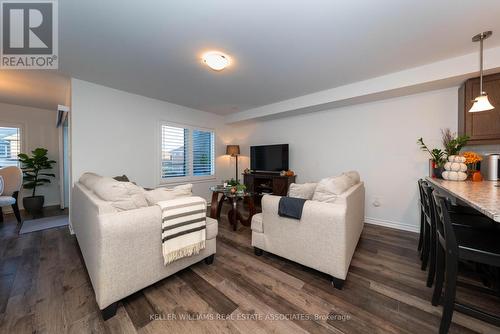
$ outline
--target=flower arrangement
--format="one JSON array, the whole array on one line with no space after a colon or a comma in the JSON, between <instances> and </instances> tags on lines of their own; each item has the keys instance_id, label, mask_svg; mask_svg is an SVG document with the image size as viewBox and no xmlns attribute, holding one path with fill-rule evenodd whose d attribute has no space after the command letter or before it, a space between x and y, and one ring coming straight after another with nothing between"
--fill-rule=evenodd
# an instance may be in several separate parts
<instances>
[{"instance_id":1,"label":"flower arrangement","mask_svg":"<svg viewBox=\"0 0 500 334\"><path fill-rule=\"evenodd\" d=\"M458 137L456 133L452 133L450 129L446 128L447 129L441 129L442 137L442 143L446 153L447 157L454 155L459 155L460 151L466 144L469 138L469 137L465 135L459 136Z\"/></svg>"},{"instance_id":2,"label":"flower arrangement","mask_svg":"<svg viewBox=\"0 0 500 334\"><path fill-rule=\"evenodd\" d=\"M474 152L468 151L462 154L466 159L465 164L466 164L473 170L477 170L477 163L481 161L482 161L482 157L478 154Z\"/></svg>"},{"instance_id":3,"label":"flower arrangement","mask_svg":"<svg viewBox=\"0 0 500 334\"><path fill-rule=\"evenodd\" d=\"M442 139L442 143L444 150L438 148L430 149L424 142L422 137L417 140L417 143L422 151L426 152L430 155L432 163L432 170L431 175L434 177L441 177L443 170L448 161L452 156L452 160L449 161L454 163L455 157L459 155L460 151L466 144L469 138L467 135L458 136L449 129L441 129ZM462 168L466 168L465 164Z\"/></svg>"},{"instance_id":4,"label":"flower arrangement","mask_svg":"<svg viewBox=\"0 0 500 334\"><path fill-rule=\"evenodd\" d=\"M225 182L228 186L230 188L230 192L233 194L238 193L244 193L246 189L246 186L233 178L232 179Z\"/></svg>"}]
</instances>

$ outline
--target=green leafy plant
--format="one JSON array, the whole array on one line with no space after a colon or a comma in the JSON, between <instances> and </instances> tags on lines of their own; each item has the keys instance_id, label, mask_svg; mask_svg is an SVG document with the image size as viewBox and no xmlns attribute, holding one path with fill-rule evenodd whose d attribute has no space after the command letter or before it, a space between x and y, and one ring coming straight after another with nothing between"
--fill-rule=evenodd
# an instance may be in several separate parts
<instances>
[{"instance_id":1,"label":"green leafy plant","mask_svg":"<svg viewBox=\"0 0 500 334\"><path fill-rule=\"evenodd\" d=\"M458 155L461 149L466 145L469 138L467 135L458 136L454 133L452 133L450 129L441 129L442 137L442 143L444 148L447 155L448 156L454 155Z\"/></svg>"},{"instance_id":2,"label":"green leafy plant","mask_svg":"<svg viewBox=\"0 0 500 334\"><path fill-rule=\"evenodd\" d=\"M57 161L51 160L47 157L48 150L43 148L37 148L31 152L32 156L22 153L18 155L18 160L22 163L23 177L23 188L28 189L32 189L32 196L35 196L37 187L51 182L50 177L55 177L55 174L42 172L41 171L47 170L51 170L56 162Z\"/></svg>"},{"instance_id":3,"label":"green leafy plant","mask_svg":"<svg viewBox=\"0 0 500 334\"><path fill-rule=\"evenodd\" d=\"M231 178L231 179L227 181L228 186L237 186L239 183L233 178Z\"/></svg>"},{"instance_id":4,"label":"green leafy plant","mask_svg":"<svg viewBox=\"0 0 500 334\"><path fill-rule=\"evenodd\" d=\"M441 167L445 165L446 160L445 156L446 154L443 150L435 148L435 149L430 150L427 146L423 141L422 137L417 140L417 144L419 145L421 150L428 153L431 157L432 161L436 163L437 167Z\"/></svg>"},{"instance_id":5,"label":"green leafy plant","mask_svg":"<svg viewBox=\"0 0 500 334\"><path fill-rule=\"evenodd\" d=\"M246 186L245 185L240 183L233 178L227 181L226 181L229 187L236 187L236 188L238 192L242 192L246 190Z\"/></svg>"}]
</instances>

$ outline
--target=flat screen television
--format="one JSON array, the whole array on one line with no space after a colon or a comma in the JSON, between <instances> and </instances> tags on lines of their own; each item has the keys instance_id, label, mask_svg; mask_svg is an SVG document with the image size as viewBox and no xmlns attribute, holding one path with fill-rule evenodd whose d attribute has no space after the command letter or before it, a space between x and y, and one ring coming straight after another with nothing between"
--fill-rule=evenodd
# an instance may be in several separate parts
<instances>
[{"instance_id":1,"label":"flat screen television","mask_svg":"<svg viewBox=\"0 0 500 334\"><path fill-rule=\"evenodd\" d=\"M281 144L277 145L250 146L250 154L251 170L258 172L278 172L289 169L289 144Z\"/></svg>"}]
</instances>

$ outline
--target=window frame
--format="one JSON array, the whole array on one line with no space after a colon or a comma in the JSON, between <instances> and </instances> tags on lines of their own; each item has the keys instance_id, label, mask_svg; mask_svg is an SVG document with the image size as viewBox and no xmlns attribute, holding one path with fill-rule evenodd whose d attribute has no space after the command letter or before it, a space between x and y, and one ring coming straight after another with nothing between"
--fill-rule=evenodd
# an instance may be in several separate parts
<instances>
[{"instance_id":1,"label":"window frame","mask_svg":"<svg viewBox=\"0 0 500 334\"><path fill-rule=\"evenodd\" d=\"M216 179L216 159L217 155L216 134L215 129L167 121L159 121L157 141L158 145L158 155L157 172L158 184L162 185L173 184L179 184L189 182L194 183L211 181ZM187 129L189 133L188 138L189 138L188 147L188 176L176 177L168 179L162 177L162 136L163 126L177 127ZM214 146L213 169L213 175L194 176L193 173L193 130L209 132L213 133Z\"/></svg>"},{"instance_id":2,"label":"window frame","mask_svg":"<svg viewBox=\"0 0 500 334\"><path fill-rule=\"evenodd\" d=\"M26 149L27 137L25 130L25 125L22 123L18 123L14 122L4 121L0 119L0 127L14 128L18 128L19 130L19 138L20 142L19 149L19 153L26 153ZM22 166L20 162L18 160L17 167L21 168Z\"/></svg>"}]
</instances>

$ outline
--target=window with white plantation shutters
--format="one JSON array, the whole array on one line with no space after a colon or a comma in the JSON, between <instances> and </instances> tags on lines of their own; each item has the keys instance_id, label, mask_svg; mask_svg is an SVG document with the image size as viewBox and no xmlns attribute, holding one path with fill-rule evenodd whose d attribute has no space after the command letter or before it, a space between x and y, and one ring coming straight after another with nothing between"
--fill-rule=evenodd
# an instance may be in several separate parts
<instances>
[{"instance_id":1,"label":"window with white plantation shutters","mask_svg":"<svg viewBox=\"0 0 500 334\"><path fill-rule=\"evenodd\" d=\"M162 142L161 175L162 179L185 177L189 175L189 162L188 149L189 139L188 141L189 130L185 128L162 125Z\"/></svg>"},{"instance_id":2,"label":"window with white plantation shutters","mask_svg":"<svg viewBox=\"0 0 500 334\"><path fill-rule=\"evenodd\" d=\"M18 127L0 127L0 167L13 166L19 166L18 155L20 153L21 141L21 129Z\"/></svg>"},{"instance_id":3,"label":"window with white plantation shutters","mask_svg":"<svg viewBox=\"0 0 500 334\"><path fill-rule=\"evenodd\" d=\"M164 181L176 181L193 180L215 176L215 133L210 130L171 124L161 124L161 179Z\"/></svg>"},{"instance_id":4,"label":"window with white plantation shutters","mask_svg":"<svg viewBox=\"0 0 500 334\"><path fill-rule=\"evenodd\" d=\"M193 167L193 176L205 176L214 175L214 133L210 131L205 131L194 129L192 133L192 141L193 161L192 165Z\"/></svg>"}]
</instances>

